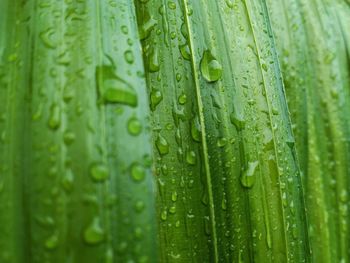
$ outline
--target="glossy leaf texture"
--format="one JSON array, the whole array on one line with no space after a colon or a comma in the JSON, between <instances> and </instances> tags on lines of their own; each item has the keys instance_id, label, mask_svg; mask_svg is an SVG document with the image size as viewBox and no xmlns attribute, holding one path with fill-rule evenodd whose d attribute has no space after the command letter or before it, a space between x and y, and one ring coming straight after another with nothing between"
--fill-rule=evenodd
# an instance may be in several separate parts
<instances>
[{"instance_id":1,"label":"glossy leaf texture","mask_svg":"<svg viewBox=\"0 0 350 263\"><path fill-rule=\"evenodd\" d=\"M157 203L159 223L160 262L309 262L311 258L309 248L304 202L299 169L281 75L265 1L184 1L136 1L139 30L144 52L144 61L150 101L157 183L158 197Z\"/></svg>"},{"instance_id":2,"label":"glossy leaf texture","mask_svg":"<svg viewBox=\"0 0 350 263\"><path fill-rule=\"evenodd\" d=\"M151 149L148 119L148 104L141 52L134 7L128 0L116 1L49 1L1 1L0 79L1 108L0 211L1 238L0 243L0 262L146 262L150 262L157 257L153 181L151 174Z\"/></svg>"},{"instance_id":3,"label":"glossy leaf texture","mask_svg":"<svg viewBox=\"0 0 350 263\"><path fill-rule=\"evenodd\" d=\"M273 1L267 0L268 5L274 31L283 73L286 92L295 134L299 159L302 169L309 223L309 229L311 245L315 262L346 262L350 261L349 246L349 185L350 123L350 87L349 32L345 29L349 23L350 9L346 1L306 1L302 0L294 1Z\"/></svg>"}]
</instances>

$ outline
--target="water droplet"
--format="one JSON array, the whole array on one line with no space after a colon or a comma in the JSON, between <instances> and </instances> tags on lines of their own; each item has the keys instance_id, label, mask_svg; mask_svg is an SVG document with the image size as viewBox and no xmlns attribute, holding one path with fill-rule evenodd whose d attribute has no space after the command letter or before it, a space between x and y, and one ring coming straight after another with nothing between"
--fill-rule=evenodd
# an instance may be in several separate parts
<instances>
[{"instance_id":1,"label":"water droplet","mask_svg":"<svg viewBox=\"0 0 350 263\"><path fill-rule=\"evenodd\" d=\"M48 124L50 128L55 130L59 128L61 121L61 112L59 106L58 107L57 103L53 103L50 108L50 115L49 119Z\"/></svg>"},{"instance_id":2,"label":"water droplet","mask_svg":"<svg viewBox=\"0 0 350 263\"><path fill-rule=\"evenodd\" d=\"M74 89L71 88L73 87L71 87L67 85L66 85L63 90L63 100L67 103L73 99L74 97Z\"/></svg>"},{"instance_id":3,"label":"water droplet","mask_svg":"<svg viewBox=\"0 0 350 263\"><path fill-rule=\"evenodd\" d=\"M175 214L176 212L176 207L175 206L171 206L169 209L169 213L171 214Z\"/></svg>"},{"instance_id":4,"label":"water droplet","mask_svg":"<svg viewBox=\"0 0 350 263\"><path fill-rule=\"evenodd\" d=\"M114 68L111 66L100 66L102 67L97 67L96 71L97 77L97 85L105 103L116 103L125 104L136 108L138 101L137 94L131 85L124 80L118 77L114 72Z\"/></svg>"},{"instance_id":5,"label":"water droplet","mask_svg":"<svg viewBox=\"0 0 350 263\"><path fill-rule=\"evenodd\" d=\"M142 201L140 200L136 202L135 205L135 210L140 213L141 212L143 211L145 207L145 203Z\"/></svg>"},{"instance_id":6,"label":"water droplet","mask_svg":"<svg viewBox=\"0 0 350 263\"><path fill-rule=\"evenodd\" d=\"M232 9L234 5L232 1L230 0L225 0L227 7L230 7L228 8Z\"/></svg>"},{"instance_id":7,"label":"water droplet","mask_svg":"<svg viewBox=\"0 0 350 263\"><path fill-rule=\"evenodd\" d=\"M150 98L151 102L151 110L154 111L159 103L163 100L163 96L161 92L162 91L156 90L158 89L153 89L151 92Z\"/></svg>"},{"instance_id":8,"label":"water droplet","mask_svg":"<svg viewBox=\"0 0 350 263\"><path fill-rule=\"evenodd\" d=\"M141 40L143 40L147 38L150 34L153 29L157 24L157 20L156 20L151 17L151 18L140 27L140 30L139 35Z\"/></svg>"},{"instance_id":9,"label":"water droplet","mask_svg":"<svg viewBox=\"0 0 350 263\"><path fill-rule=\"evenodd\" d=\"M70 145L75 141L75 137L76 138L74 133L70 131L65 131L63 137L64 142L66 145Z\"/></svg>"},{"instance_id":10,"label":"water droplet","mask_svg":"<svg viewBox=\"0 0 350 263\"><path fill-rule=\"evenodd\" d=\"M240 180L243 187L250 188L254 185L255 181L255 175L256 169L258 166L259 162L257 161L253 162L249 162L248 164L248 167L243 173Z\"/></svg>"},{"instance_id":11,"label":"water droplet","mask_svg":"<svg viewBox=\"0 0 350 263\"><path fill-rule=\"evenodd\" d=\"M140 134L142 130L142 125L140 121L135 117L133 117L129 119L128 124L128 130L131 135L136 136Z\"/></svg>"},{"instance_id":12,"label":"water droplet","mask_svg":"<svg viewBox=\"0 0 350 263\"><path fill-rule=\"evenodd\" d=\"M126 52L125 50L124 57L127 63L132 64L133 64L134 60L134 56L132 51L131 50L127 50Z\"/></svg>"},{"instance_id":13,"label":"water droplet","mask_svg":"<svg viewBox=\"0 0 350 263\"><path fill-rule=\"evenodd\" d=\"M223 137L222 137L218 139L217 142L217 146L220 147L224 147L227 143L227 139Z\"/></svg>"},{"instance_id":14,"label":"water droplet","mask_svg":"<svg viewBox=\"0 0 350 263\"><path fill-rule=\"evenodd\" d=\"M201 72L204 78L209 82L213 82L217 81L221 78L222 74L222 66L219 62L212 54L209 50L205 50L207 51L204 51L202 59L200 64Z\"/></svg>"},{"instance_id":15,"label":"water droplet","mask_svg":"<svg viewBox=\"0 0 350 263\"><path fill-rule=\"evenodd\" d=\"M183 44L185 45L181 45L180 48L180 52L183 58L187 60L190 60L191 58L191 52L189 47L188 44Z\"/></svg>"},{"instance_id":16,"label":"water droplet","mask_svg":"<svg viewBox=\"0 0 350 263\"><path fill-rule=\"evenodd\" d=\"M174 191L173 193L172 191L171 200L174 202L178 201L177 200L178 195L176 191Z\"/></svg>"},{"instance_id":17,"label":"water droplet","mask_svg":"<svg viewBox=\"0 0 350 263\"><path fill-rule=\"evenodd\" d=\"M169 1L168 4L169 9L175 10L176 8L176 3L172 1Z\"/></svg>"},{"instance_id":18,"label":"water droplet","mask_svg":"<svg viewBox=\"0 0 350 263\"><path fill-rule=\"evenodd\" d=\"M222 211L223 210L227 210L227 202L226 198L223 198L221 204Z\"/></svg>"},{"instance_id":19,"label":"water droplet","mask_svg":"<svg viewBox=\"0 0 350 263\"><path fill-rule=\"evenodd\" d=\"M196 155L194 151L187 151L186 154L186 162L191 165L195 165L196 163Z\"/></svg>"},{"instance_id":20,"label":"water droplet","mask_svg":"<svg viewBox=\"0 0 350 263\"><path fill-rule=\"evenodd\" d=\"M170 35L171 39L175 39L177 35L176 36L176 32L171 32Z\"/></svg>"},{"instance_id":21,"label":"water droplet","mask_svg":"<svg viewBox=\"0 0 350 263\"><path fill-rule=\"evenodd\" d=\"M129 31L127 26L126 25L122 25L121 28L122 33L127 34L128 34L128 30Z\"/></svg>"},{"instance_id":22,"label":"water droplet","mask_svg":"<svg viewBox=\"0 0 350 263\"><path fill-rule=\"evenodd\" d=\"M231 123L235 126L238 131L240 131L244 128L245 124L245 120L244 120L243 116L240 115L235 112L232 112L230 115L230 119Z\"/></svg>"},{"instance_id":23,"label":"water droplet","mask_svg":"<svg viewBox=\"0 0 350 263\"><path fill-rule=\"evenodd\" d=\"M114 261L114 253L112 248L110 247L108 247L107 251L106 249L105 259L105 263L113 263Z\"/></svg>"},{"instance_id":24,"label":"water droplet","mask_svg":"<svg viewBox=\"0 0 350 263\"><path fill-rule=\"evenodd\" d=\"M149 71L151 72L155 72L159 71L160 67L159 61L158 50L157 48L154 48L150 54L149 59Z\"/></svg>"},{"instance_id":25,"label":"water droplet","mask_svg":"<svg viewBox=\"0 0 350 263\"><path fill-rule=\"evenodd\" d=\"M182 23L181 28L181 33L185 39L188 39L188 32L186 23Z\"/></svg>"},{"instance_id":26,"label":"water droplet","mask_svg":"<svg viewBox=\"0 0 350 263\"><path fill-rule=\"evenodd\" d=\"M45 242L45 247L50 250L54 249L58 246L59 240L59 238L58 233L54 233L53 235L48 238Z\"/></svg>"},{"instance_id":27,"label":"water droplet","mask_svg":"<svg viewBox=\"0 0 350 263\"><path fill-rule=\"evenodd\" d=\"M169 145L166 139L159 133L157 138L156 141L156 146L160 155L164 155L168 154L169 150Z\"/></svg>"},{"instance_id":28,"label":"water droplet","mask_svg":"<svg viewBox=\"0 0 350 263\"><path fill-rule=\"evenodd\" d=\"M55 29L51 27L45 30L46 31L41 32L39 36L40 36L41 40L42 40L44 45L48 48L49 48L53 49L57 47L57 44L53 37L54 37L55 31Z\"/></svg>"},{"instance_id":29,"label":"water droplet","mask_svg":"<svg viewBox=\"0 0 350 263\"><path fill-rule=\"evenodd\" d=\"M42 117L42 110L43 106L41 102L37 107L37 108L34 113L33 112L32 119L33 121L38 120Z\"/></svg>"},{"instance_id":30,"label":"water droplet","mask_svg":"<svg viewBox=\"0 0 350 263\"><path fill-rule=\"evenodd\" d=\"M182 78L182 76L179 72L178 74L177 72L176 77L177 82L180 82Z\"/></svg>"},{"instance_id":31,"label":"water droplet","mask_svg":"<svg viewBox=\"0 0 350 263\"><path fill-rule=\"evenodd\" d=\"M161 219L164 221L168 220L167 219L167 211L165 210L164 209L161 213Z\"/></svg>"},{"instance_id":32,"label":"water droplet","mask_svg":"<svg viewBox=\"0 0 350 263\"><path fill-rule=\"evenodd\" d=\"M185 93L182 93L178 98L178 100L179 104L183 105L186 104L187 100L187 97Z\"/></svg>"},{"instance_id":33,"label":"water droplet","mask_svg":"<svg viewBox=\"0 0 350 263\"><path fill-rule=\"evenodd\" d=\"M74 176L71 170L67 170L64 174L61 182L64 189L68 192L70 192L72 189L73 188Z\"/></svg>"},{"instance_id":34,"label":"water droplet","mask_svg":"<svg viewBox=\"0 0 350 263\"><path fill-rule=\"evenodd\" d=\"M143 235L143 231L141 227L136 227L134 231L135 236L137 239L141 239Z\"/></svg>"},{"instance_id":35,"label":"water droplet","mask_svg":"<svg viewBox=\"0 0 350 263\"><path fill-rule=\"evenodd\" d=\"M201 128L198 117L194 117L196 118L192 119L191 124L191 135L194 141L199 142L201 141Z\"/></svg>"},{"instance_id":36,"label":"water droplet","mask_svg":"<svg viewBox=\"0 0 350 263\"><path fill-rule=\"evenodd\" d=\"M99 218L95 217L92 222L85 230L83 235L84 239L85 242L90 245L96 245L104 241L105 237L105 233L102 227L101 227Z\"/></svg>"},{"instance_id":37,"label":"water droplet","mask_svg":"<svg viewBox=\"0 0 350 263\"><path fill-rule=\"evenodd\" d=\"M101 182L106 180L109 176L109 171L107 167L103 164L93 164L91 167L90 172L92 179L97 182Z\"/></svg>"},{"instance_id":38,"label":"water droplet","mask_svg":"<svg viewBox=\"0 0 350 263\"><path fill-rule=\"evenodd\" d=\"M130 170L131 172L131 176L134 181L139 182L145 179L146 173L144 167L138 163L133 163L131 166Z\"/></svg>"}]
</instances>

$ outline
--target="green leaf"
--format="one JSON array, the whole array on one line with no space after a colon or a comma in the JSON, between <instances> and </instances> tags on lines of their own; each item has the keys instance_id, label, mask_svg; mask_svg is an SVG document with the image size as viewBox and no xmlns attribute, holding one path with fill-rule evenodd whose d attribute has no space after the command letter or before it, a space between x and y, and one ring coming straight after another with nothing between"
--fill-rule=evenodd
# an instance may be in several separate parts
<instances>
[{"instance_id":1,"label":"green leaf","mask_svg":"<svg viewBox=\"0 0 350 263\"><path fill-rule=\"evenodd\" d=\"M350 89L348 45L349 37L343 27L350 10L344 1L296 1L291 5L289 1L267 1L281 61L288 102L295 131L297 149L302 170L308 215L311 246L315 262L345 262L349 260L349 213L348 208L349 176L348 162L349 158L350 105L349 96Z\"/></svg>"},{"instance_id":2,"label":"green leaf","mask_svg":"<svg viewBox=\"0 0 350 263\"><path fill-rule=\"evenodd\" d=\"M4 188L1 198L1 214L0 223L7 228L2 230L0 262L151 262L157 257L153 179L151 173L151 148L148 121L148 103L134 5L127 0L115 2L99 1L53 1L28 1L22 2L0 1L5 17L1 16L1 27L5 27L1 34L1 82L1 108L4 118L0 125L5 141L1 143L1 184Z\"/></svg>"},{"instance_id":3,"label":"green leaf","mask_svg":"<svg viewBox=\"0 0 350 263\"><path fill-rule=\"evenodd\" d=\"M280 262L309 260L307 229L298 163L296 157L288 112L275 48L266 7L261 1L247 1L230 4L225 1L185 1L138 2L137 9L140 28L151 19L158 23L143 42L146 75L151 99L154 144L158 185L158 207L161 254L161 262L246 262L263 260ZM155 72L151 66L155 49L157 54L159 68ZM160 141L167 142L167 151L161 152ZM157 92L159 99L153 104L152 99ZM195 162L192 154L188 155L192 150L197 157ZM186 97L185 103L179 98Z\"/></svg>"}]
</instances>

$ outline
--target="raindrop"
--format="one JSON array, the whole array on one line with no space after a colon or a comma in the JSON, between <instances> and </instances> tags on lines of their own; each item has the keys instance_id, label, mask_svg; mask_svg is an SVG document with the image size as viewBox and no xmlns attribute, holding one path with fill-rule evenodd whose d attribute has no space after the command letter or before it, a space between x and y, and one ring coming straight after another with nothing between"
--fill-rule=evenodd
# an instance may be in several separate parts
<instances>
[{"instance_id":1,"label":"raindrop","mask_svg":"<svg viewBox=\"0 0 350 263\"><path fill-rule=\"evenodd\" d=\"M222 137L218 139L217 144L218 147L224 147L227 143L227 139L223 137Z\"/></svg>"},{"instance_id":2,"label":"raindrop","mask_svg":"<svg viewBox=\"0 0 350 263\"><path fill-rule=\"evenodd\" d=\"M186 162L191 165L195 165L196 163L196 155L194 151L187 151L186 156Z\"/></svg>"},{"instance_id":3,"label":"raindrop","mask_svg":"<svg viewBox=\"0 0 350 263\"><path fill-rule=\"evenodd\" d=\"M183 105L186 104L187 100L187 97L185 93L182 93L178 98L178 100L179 104Z\"/></svg>"},{"instance_id":4,"label":"raindrop","mask_svg":"<svg viewBox=\"0 0 350 263\"><path fill-rule=\"evenodd\" d=\"M244 128L245 124L245 120L244 120L243 116L240 115L235 112L234 112L230 114L230 119L231 123L235 126L238 131L240 131Z\"/></svg>"},{"instance_id":5,"label":"raindrop","mask_svg":"<svg viewBox=\"0 0 350 263\"><path fill-rule=\"evenodd\" d=\"M50 250L54 249L58 246L59 240L58 234L56 233L53 234L53 235L48 238L45 242L45 247Z\"/></svg>"},{"instance_id":6,"label":"raindrop","mask_svg":"<svg viewBox=\"0 0 350 263\"><path fill-rule=\"evenodd\" d=\"M194 141L199 142L201 141L201 128L198 117L194 117L196 118L192 119L191 124L191 134L192 138Z\"/></svg>"},{"instance_id":7,"label":"raindrop","mask_svg":"<svg viewBox=\"0 0 350 263\"><path fill-rule=\"evenodd\" d=\"M128 50L124 52L124 57L127 63L132 64L133 64L134 60L134 56L132 51L130 50Z\"/></svg>"},{"instance_id":8,"label":"raindrop","mask_svg":"<svg viewBox=\"0 0 350 263\"><path fill-rule=\"evenodd\" d=\"M131 117L133 118L130 118L127 125L128 127L128 131L131 135L136 136L140 134L142 130L142 125L140 121L135 117Z\"/></svg>"},{"instance_id":9,"label":"raindrop","mask_svg":"<svg viewBox=\"0 0 350 263\"><path fill-rule=\"evenodd\" d=\"M70 192L72 189L73 188L74 176L71 170L67 170L64 174L61 182L63 188L68 192Z\"/></svg>"},{"instance_id":10,"label":"raindrop","mask_svg":"<svg viewBox=\"0 0 350 263\"><path fill-rule=\"evenodd\" d=\"M103 101L106 103L116 103L125 104L136 108L138 101L137 94L131 85L124 80L118 77L114 72L114 68L111 66L101 66L96 68L97 80L97 84L99 91L102 95Z\"/></svg>"},{"instance_id":11,"label":"raindrop","mask_svg":"<svg viewBox=\"0 0 350 263\"><path fill-rule=\"evenodd\" d=\"M103 164L100 164L96 163L91 166L90 173L93 180L97 182L102 182L106 180L109 176L109 171L107 167Z\"/></svg>"},{"instance_id":12,"label":"raindrop","mask_svg":"<svg viewBox=\"0 0 350 263\"><path fill-rule=\"evenodd\" d=\"M258 166L259 162L257 161L253 162L249 162L248 164L248 167L243 173L240 180L243 187L250 188L254 185L255 181L255 175L256 169Z\"/></svg>"},{"instance_id":13,"label":"raindrop","mask_svg":"<svg viewBox=\"0 0 350 263\"><path fill-rule=\"evenodd\" d=\"M187 60L190 60L191 56L191 52L189 47L188 44L183 44L185 45L181 45L180 48L180 52L183 58Z\"/></svg>"},{"instance_id":14,"label":"raindrop","mask_svg":"<svg viewBox=\"0 0 350 263\"><path fill-rule=\"evenodd\" d=\"M169 150L169 145L166 139L160 134L158 134L158 136L156 140L156 146L160 155L164 155L168 154Z\"/></svg>"},{"instance_id":15,"label":"raindrop","mask_svg":"<svg viewBox=\"0 0 350 263\"><path fill-rule=\"evenodd\" d=\"M154 89L151 92L150 96L151 106L151 110L154 111L159 103L163 100L163 96L160 90Z\"/></svg>"},{"instance_id":16,"label":"raindrop","mask_svg":"<svg viewBox=\"0 0 350 263\"><path fill-rule=\"evenodd\" d=\"M149 57L149 68L150 72L155 72L159 71L160 67L159 61L158 50L158 49L154 48L156 49L153 49Z\"/></svg>"},{"instance_id":17,"label":"raindrop","mask_svg":"<svg viewBox=\"0 0 350 263\"><path fill-rule=\"evenodd\" d=\"M76 138L74 133L70 131L65 131L63 137L64 142L66 145L70 145L74 142L75 138Z\"/></svg>"},{"instance_id":18,"label":"raindrop","mask_svg":"<svg viewBox=\"0 0 350 263\"><path fill-rule=\"evenodd\" d=\"M96 245L104 241L105 235L105 233L102 227L101 227L99 218L95 217L92 222L85 230L83 235L84 239L85 242L90 245Z\"/></svg>"},{"instance_id":19,"label":"raindrop","mask_svg":"<svg viewBox=\"0 0 350 263\"><path fill-rule=\"evenodd\" d=\"M53 103L50 108L50 114L48 124L51 129L55 130L59 128L61 121L61 112L59 106L58 107L57 103Z\"/></svg>"},{"instance_id":20,"label":"raindrop","mask_svg":"<svg viewBox=\"0 0 350 263\"><path fill-rule=\"evenodd\" d=\"M140 39L142 40L146 39L150 34L154 27L156 26L157 22L155 19L151 18L148 21L143 24L140 28L140 33L139 31Z\"/></svg>"},{"instance_id":21,"label":"raindrop","mask_svg":"<svg viewBox=\"0 0 350 263\"><path fill-rule=\"evenodd\" d=\"M201 72L204 78L209 82L213 82L217 81L221 78L222 74L222 66L219 61L215 58L209 50L205 50L207 51L204 51L202 59L200 65Z\"/></svg>"},{"instance_id":22,"label":"raindrop","mask_svg":"<svg viewBox=\"0 0 350 263\"><path fill-rule=\"evenodd\" d=\"M144 167L138 163L133 163L131 166L130 170L132 179L136 182L139 182L145 179L146 173Z\"/></svg>"}]
</instances>

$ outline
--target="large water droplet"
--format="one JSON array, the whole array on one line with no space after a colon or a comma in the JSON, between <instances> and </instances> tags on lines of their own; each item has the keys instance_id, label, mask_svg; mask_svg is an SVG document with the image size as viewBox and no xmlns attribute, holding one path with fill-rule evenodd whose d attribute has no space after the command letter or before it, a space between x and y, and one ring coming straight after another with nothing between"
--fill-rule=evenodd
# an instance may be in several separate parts
<instances>
[{"instance_id":1,"label":"large water droplet","mask_svg":"<svg viewBox=\"0 0 350 263\"><path fill-rule=\"evenodd\" d=\"M134 61L134 56L132 51L130 50L128 50L124 52L124 57L127 63L132 64Z\"/></svg>"},{"instance_id":2,"label":"large water droplet","mask_svg":"<svg viewBox=\"0 0 350 263\"><path fill-rule=\"evenodd\" d=\"M98 163L91 165L90 173L93 180L97 182L101 182L106 180L109 176L109 171L107 167L103 164Z\"/></svg>"},{"instance_id":3,"label":"large water droplet","mask_svg":"<svg viewBox=\"0 0 350 263\"><path fill-rule=\"evenodd\" d=\"M142 201L140 200L136 202L135 205L135 210L139 213L143 211L145 207L145 203Z\"/></svg>"},{"instance_id":4,"label":"large water droplet","mask_svg":"<svg viewBox=\"0 0 350 263\"><path fill-rule=\"evenodd\" d=\"M221 78L222 74L222 66L219 61L215 58L209 50L205 50L207 51L204 51L202 59L200 65L201 72L204 78L209 82L213 82L217 81Z\"/></svg>"},{"instance_id":5,"label":"large water droplet","mask_svg":"<svg viewBox=\"0 0 350 263\"><path fill-rule=\"evenodd\" d=\"M179 104L183 105L186 104L187 100L187 97L185 93L182 93L178 98L178 100Z\"/></svg>"},{"instance_id":6,"label":"large water droplet","mask_svg":"<svg viewBox=\"0 0 350 263\"><path fill-rule=\"evenodd\" d=\"M74 142L75 138L76 138L74 133L70 131L65 131L63 137L64 142L66 145L70 145Z\"/></svg>"},{"instance_id":7,"label":"large water droplet","mask_svg":"<svg viewBox=\"0 0 350 263\"><path fill-rule=\"evenodd\" d=\"M84 239L85 242L90 245L96 245L104 241L105 237L105 233L102 227L101 226L99 218L95 217L91 223L85 230L83 235Z\"/></svg>"},{"instance_id":8,"label":"large water droplet","mask_svg":"<svg viewBox=\"0 0 350 263\"><path fill-rule=\"evenodd\" d=\"M201 141L201 128L198 117L194 117L196 118L192 119L191 124L191 135L194 141L199 142Z\"/></svg>"},{"instance_id":9,"label":"large water droplet","mask_svg":"<svg viewBox=\"0 0 350 263\"><path fill-rule=\"evenodd\" d=\"M163 96L160 90L154 89L151 92L150 96L151 104L151 110L154 111L159 103L163 100Z\"/></svg>"},{"instance_id":10,"label":"large water droplet","mask_svg":"<svg viewBox=\"0 0 350 263\"><path fill-rule=\"evenodd\" d=\"M53 49L57 47L57 44L55 39L54 41L55 29L51 27L47 29L39 34L40 37L43 42L43 43L47 48L51 48Z\"/></svg>"},{"instance_id":11,"label":"large water droplet","mask_svg":"<svg viewBox=\"0 0 350 263\"><path fill-rule=\"evenodd\" d=\"M64 189L68 192L70 192L72 189L73 188L74 176L71 170L68 170L64 173L61 183Z\"/></svg>"},{"instance_id":12,"label":"large water droplet","mask_svg":"<svg viewBox=\"0 0 350 263\"><path fill-rule=\"evenodd\" d=\"M48 124L50 128L55 130L59 128L61 121L61 112L59 107L57 103L53 103L50 108L50 114Z\"/></svg>"},{"instance_id":13,"label":"large water droplet","mask_svg":"<svg viewBox=\"0 0 350 263\"><path fill-rule=\"evenodd\" d=\"M164 221L168 220L167 219L167 210L163 210L161 213L161 219Z\"/></svg>"},{"instance_id":14,"label":"large water droplet","mask_svg":"<svg viewBox=\"0 0 350 263\"><path fill-rule=\"evenodd\" d=\"M230 119L231 123L235 126L238 131L240 131L244 128L245 124L245 120L244 120L243 116L242 116L235 112L232 112L230 115Z\"/></svg>"},{"instance_id":15,"label":"large water droplet","mask_svg":"<svg viewBox=\"0 0 350 263\"><path fill-rule=\"evenodd\" d=\"M114 261L114 253L112 248L110 247L106 250L105 259L105 263L113 263Z\"/></svg>"},{"instance_id":16,"label":"large water droplet","mask_svg":"<svg viewBox=\"0 0 350 263\"><path fill-rule=\"evenodd\" d=\"M191 52L189 47L187 43L183 45L182 45L179 47L180 49L181 54L184 59L189 60L191 59Z\"/></svg>"},{"instance_id":17,"label":"large water droplet","mask_svg":"<svg viewBox=\"0 0 350 263\"><path fill-rule=\"evenodd\" d=\"M160 134L158 134L158 136L156 140L156 146L160 155L164 155L168 154L169 150L169 145L166 139Z\"/></svg>"},{"instance_id":18,"label":"large water droplet","mask_svg":"<svg viewBox=\"0 0 350 263\"><path fill-rule=\"evenodd\" d=\"M102 98L105 103L116 103L125 104L136 108L138 101L137 94L132 86L124 80L118 77L114 72L114 67L110 66L101 66L96 68L97 80L97 84L100 94L102 94Z\"/></svg>"},{"instance_id":19,"label":"large water droplet","mask_svg":"<svg viewBox=\"0 0 350 263\"><path fill-rule=\"evenodd\" d=\"M136 136L140 134L142 130L142 125L140 121L135 117L133 117L129 119L128 124L128 130L131 135Z\"/></svg>"},{"instance_id":20,"label":"large water droplet","mask_svg":"<svg viewBox=\"0 0 350 263\"><path fill-rule=\"evenodd\" d=\"M48 238L45 242L45 247L50 250L54 249L58 246L59 240L59 238L58 233L54 233L53 235Z\"/></svg>"},{"instance_id":21,"label":"large water droplet","mask_svg":"<svg viewBox=\"0 0 350 263\"><path fill-rule=\"evenodd\" d=\"M173 202L176 202L177 200L178 195L176 191L172 192L171 198Z\"/></svg>"},{"instance_id":22,"label":"large water droplet","mask_svg":"<svg viewBox=\"0 0 350 263\"><path fill-rule=\"evenodd\" d=\"M155 72L159 71L160 67L159 61L158 50L157 48L154 48L151 53L149 57L149 71L151 72Z\"/></svg>"},{"instance_id":23,"label":"large water droplet","mask_svg":"<svg viewBox=\"0 0 350 263\"><path fill-rule=\"evenodd\" d=\"M151 17L151 18L140 27L139 34L141 40L146 39L150 34L153 29L157 23L157 20L156 20Z\"/></svg>"},{"instance_id":24,"label":"large water droplet","mask_svg":"<svg viewBox=\"0 0 350 263\"><path fill-rule=\"evenodd\" d=\"M255 181L255 173L259 163L260 162L256 161L254 162L249 162L248 165L247 169L244 171L241 177L241 182L242 186L249 188L250 188L254 185Z\"/></svg>"},{"instance_id":25,"label":"large water droplet","mask_svg":"<svg viewBox=\"0 0 350 263\"><path fill-rule=\"evenodd\" d=\"M224 137L220 137L222 138L218 138L217 142L217 146L220 147L224 147L227 143L227 139Z\"/></svg>"},{"instance_id":26,"label":"large water droplet","mask_svg":"<svg viewBox=\"0 0 350 263\"><path fill-rule=\"evenodd\" d=\"M146 173L144 167L138 163L133 163L131 166L130 170L132 179L137 182L144 180Z\"/></svg>"},{"instance_id":27,"label":"large water droplet","mask_svg":"<svg viewBox=\"0 0 350 263\"><path fill-rule=\"evenodd\" d=\"M196 163L196 155L194 151L187 151L186 154L186 162L191 165L195 165Z\"/></svg>"}]
</instances>

